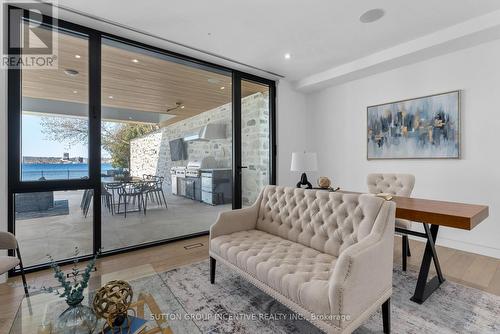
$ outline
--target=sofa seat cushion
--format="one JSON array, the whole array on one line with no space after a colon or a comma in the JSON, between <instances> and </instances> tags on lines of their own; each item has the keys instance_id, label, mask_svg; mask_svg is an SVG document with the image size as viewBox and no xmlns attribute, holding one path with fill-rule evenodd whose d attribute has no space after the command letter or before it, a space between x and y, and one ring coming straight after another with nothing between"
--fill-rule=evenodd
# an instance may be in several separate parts
<instances>
[{"instance_id":1,"label":"sofa seat cushion","mask_svg":"<svg viewBox=\"0 0 500 334\"><path fill-rule=\"evenodd\" d=\"M210 241L211 252L219 256L257 279L308 310L318 314L330 314L330 308L328 294L328 283L337 258L305 246L259 230L249 230L216 237Z\"/></svg>"}]
</instances>

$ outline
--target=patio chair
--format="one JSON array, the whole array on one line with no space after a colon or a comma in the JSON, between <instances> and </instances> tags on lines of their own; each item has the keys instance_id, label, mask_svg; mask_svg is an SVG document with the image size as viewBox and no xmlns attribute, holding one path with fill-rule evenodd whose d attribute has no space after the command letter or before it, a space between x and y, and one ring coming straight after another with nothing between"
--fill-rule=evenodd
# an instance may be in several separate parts
<instances>
[{"instance_id":1,"label":"patio chair","mask_svg":"<svg viewBox=\"0 0 500 334\"><path fill-rule=\"evenodd\" d=\"M111 201L112 213L115 213L116 202L115 197L115 193L119 193L118 192L122 187L122 183L116 182L112 182L114 183L105 183L104 186L107 191L107 192L111 194Z\"/></svg>"},{"instance_id":2,"label":"patio chair","mask_svg":"<svg viewBox=\"0 0 500 334\"><path fill-rule=\"evenodd\" d=\"M113 206L113 198L112 194L108 191L104 185L101 185L101 200L103 204L107 207L109 212L113 215L114 211Z\"/></svg>"},{"instance_id":3,"label":"patio chair","mask_svg":"<svg viewBox=\"0 0 500 334\"><path fill-rule=\"evenodd\" d=\"M162 206L164 202L167 209L167 204L165 196L163 191L163 187L164 177L146 174L143 174L143 180L148 182L152 181L152 184L149 185L146 192L147 194L145 197L147 201L148 198L152 201L155 202L161 206Z\"/></svg>"},{"instance_id":4,"label":"patio chair","mask_svg":"<svg viewBox=\"0 0 500 334\"><path fill-rule=\"evenodd\" d=\"M28 298L29 294L25 275L24 268L19 247L17 240L13 234L8 232L0 232L0 250L14 250L17 256L0 256L0 274L3 274L19 266L20 268L23 284L25 294Z\"/></svg>"},{"instance_id":5,"label":"patio chair","mask_svg":"<svg viewBox=\"0 0 500 334\"><path fill-rule=\"evenodd\" d=\"M93 196L93 190L91 189L85 189L84 192L80 206L83 212L85 218L87 218L88 212L89 211Z\"/></svg>"},{"instance_id":6,"label":"patio chair","mask_svg":"<svg viewBox=\"0 0 500 334\"><path fill-rule=\"evenodd\" d=\"M164 177L158 176L154 176L155 180L154 187L151 191L152 195L153 193L157 199L161 207L162 205L162 199L166 209L167 207L168 209L166 199L164 194L163 187Z\"/></svg>"},{"instance_id":7,"label":"patio chair","mask_svg":"<svg viewBox=\"0 0 500 334\"><path fill-rule=\"evenodd\" d=\"M131 199L134 206L137 199L138 211L142 211L145 206L144 197L144 183L124 183L118 190L118 209L117 213L120 213L120 208L123 199L124 209L124 216L126 219L127 213L127 206Z\"/></svg>"}]
</instances>

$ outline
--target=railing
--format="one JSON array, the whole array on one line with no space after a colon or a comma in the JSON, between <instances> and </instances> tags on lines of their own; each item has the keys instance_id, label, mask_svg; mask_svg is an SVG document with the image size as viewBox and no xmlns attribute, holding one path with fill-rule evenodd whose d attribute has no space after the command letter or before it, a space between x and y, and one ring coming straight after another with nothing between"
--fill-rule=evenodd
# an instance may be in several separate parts
<instances>
[{"instance_id":1,"label":"railing","mask_svg":"<svg viewBox=\"0 0 500 334\"><path fill-rule=\"evenodd\" d=\"M55 180L65 180L78 179L89 176L89 171L86 169L76 170L78 169L67 169L65 170L61 169L56 170L22 170L22 181L32 181Z\"/></svg>"}]
</instances>

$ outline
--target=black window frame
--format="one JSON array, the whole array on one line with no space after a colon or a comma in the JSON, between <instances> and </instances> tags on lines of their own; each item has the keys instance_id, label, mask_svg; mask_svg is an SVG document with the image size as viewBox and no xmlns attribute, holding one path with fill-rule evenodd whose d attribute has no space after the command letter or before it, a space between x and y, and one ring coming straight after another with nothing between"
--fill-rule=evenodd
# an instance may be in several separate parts
<instances>
[{"instance_id":1,"label":"black window frame","mask_svg":"<svg viewBox=\"0 0 500 334\"><path fill-rule=\"evenodd\" d=\"M270 165L269 184L276 184L276 158L277 154L276 135L276 81L268 79L178 53L113 34L108 33L48 16L42 15L43 23L50 25L55 30L85 35L88 39L89 69L89 99L88 103L89 111L89 179L33 181L21 181L21 142L22 86L21 69L10 67L7 72L8 78L8 211L8 231L15 234L15 218L14 197L16 193L89 189L94 190L93 203L93 253L78 257L79 260L87 260L100 250L102 244L101 217L101 203L100 199L101 187L101 48L103 39L108 39L164 55L188 63L192 66L232 74L232 117L233 129L232 133L233 179L233 209L241 208L241 174L237 168L241 163L241 81L245 80L267 85L270 93L269 98L270 129L269 133L270 152L269 161ZM207 235L208 231L202 232L135 245L103 252L104 256L155 246L197 236ZM49 263L45 263L24 268L26 272L38 271L49 267ZM8 54L17 56L21 50L10 48L11 44L8 40ZM62 265L74 262L75 258L69 258L57 262ZM10 270L9 275L19 275L19 270ZM23 9L12 5L8 5L10 9ZM28 10L24 10L24 17L28 17ZM11 17L9 12L9 30ZM13 255L13 251L9 251L9 255Z\"/></svg>"}]
</instances>

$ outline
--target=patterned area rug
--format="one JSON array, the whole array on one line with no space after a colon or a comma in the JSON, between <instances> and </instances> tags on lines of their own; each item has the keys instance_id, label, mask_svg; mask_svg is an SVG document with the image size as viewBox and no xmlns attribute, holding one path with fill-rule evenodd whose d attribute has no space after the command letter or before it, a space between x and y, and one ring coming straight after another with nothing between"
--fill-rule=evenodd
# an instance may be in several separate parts
<instances>
[{"instance_id":1,"label":"patterned area rug","mask_svg":"<svg viewBox=\"0 0 500 334\"><path fill-rule=\"evenodd\" d=\"M222 264L217 264L216 285L210 285L208 261L186 266L160 274L169 291L183 308L176 313L180 312L203 333L320 333L319 330L305 320L296 319L293 312L240 277ZM455 283L446 281L422 306L410 301L416 282L417 273L410 271L404 274L398 266L394 271L392 305L392 333L500 333L500 297ZM375 314L361 327L354 333L381 333L383 328L380 311ZM184 333L175 331L176 324L172 324L175 333Z\"/></svg>"}]
</instances>

